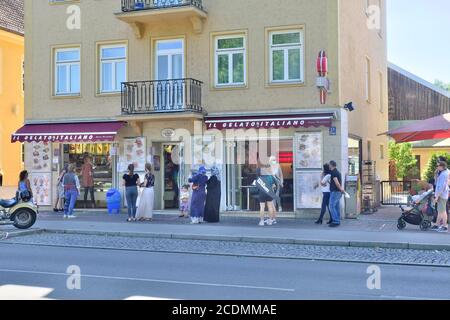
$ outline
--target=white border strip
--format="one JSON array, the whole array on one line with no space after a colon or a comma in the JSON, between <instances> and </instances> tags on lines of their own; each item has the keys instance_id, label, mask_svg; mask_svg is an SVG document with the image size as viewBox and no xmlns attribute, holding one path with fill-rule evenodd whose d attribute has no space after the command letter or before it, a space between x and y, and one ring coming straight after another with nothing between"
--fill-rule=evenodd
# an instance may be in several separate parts
<instances>
[{"instance_id":1,"label":"white border strip","mask_svg":"<svg viewBox=\"0 0 450 320\"><path fill-rule=\"evenodd\" d=\"M205 120L205 123L219 123L240 122L269 122L290 121L296 121L317 120L332 120L332 119L331 115L330 117L321 117L301 118L285 118L265 119L257 119L259 118L253 119L242 119L222 120Z\"/></svg>"},{"instance_id":2,"label":"white border strip","mask_svg":"<svg viewBox=\"0 0 450 320\"><path fill-rule=\"evenodd\" d=\"M88 133L84 132L82 133L29 133L31 134L23 133L14 133L13 136L71 136L90 135L114 135L119 133L117 132L100 132Z\"/></svg>"}]
</instances>

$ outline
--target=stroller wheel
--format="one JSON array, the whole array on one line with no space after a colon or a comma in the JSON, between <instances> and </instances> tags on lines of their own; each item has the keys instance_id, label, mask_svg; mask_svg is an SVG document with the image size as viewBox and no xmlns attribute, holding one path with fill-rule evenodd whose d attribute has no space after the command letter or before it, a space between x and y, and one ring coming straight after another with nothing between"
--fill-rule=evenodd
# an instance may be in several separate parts
<instances>
[{"instance_id":1,"label":"stroller wheel","mask_svg":"<svg viewBox=\"0 0 450 320\"><path fill-rule=\"evenodd\" d=\"M422 231L426 231L431 228L431 222L427 220L425 220L420 224L420 228Z\"/></svg>"},{"instance_id":2,"label":"stroller wheel","mask_svg":"<svg viewBox=\"0 0 450 320\"><path fill-rule=\"evenodd\" d=\"M398 222L397 226L398 230L404 230L406 227L406 223L403 219L399 219Z\"/></svg>"}]
</instances>

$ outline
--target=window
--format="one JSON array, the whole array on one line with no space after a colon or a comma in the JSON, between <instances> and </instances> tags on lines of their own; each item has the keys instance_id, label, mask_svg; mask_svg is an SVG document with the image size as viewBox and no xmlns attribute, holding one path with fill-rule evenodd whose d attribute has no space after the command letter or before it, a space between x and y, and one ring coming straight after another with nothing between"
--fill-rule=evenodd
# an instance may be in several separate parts
<instances>
[{"instance_id":1,"label":"window","mask_svg":"<svg viewBox=\"0 0 450 320\"><path fill-rule=\"evenodd\" d=\"M367 57L366 56L365 67L365 97L366 101L370 103L371 99L371 83L370 79L371 75L371 62L369 58Z\"/></svg>"},{"instance_id":2,"label":"window","mask_svg":"<svg viewBox=\"0 0 450 320\"><path fill-rule=\"evenodd\" d=\"M71 96L80 95L80 48L66 48L62 49L55 49L55 85L54 92L56 96Z\"/></svg>"},{"instance_id":3,"label":"window","mask_svg":"<svg viewBox=\"0 0 450 320\"><path fill-rule=\"evenodd\" d=\"M372 143L369 139L367 142L367 160L371 161L372 159Z\"/></svg>"},{"instance_id":4,"label":"window","mask_svg":"<svg viewBox=\"0 0 450 320\"><path fill-rule=\"evenodd\" d=\"M299 83L303 82L303 69L302 30L291 30L289 31L278 31L269 33L270 59L270 83L290 82Z\"/></svg>"},{"instance_id":5,"label":"window","mask_svg":"<svg viewBox=\"0 0 450 320\"><path fill-rule=\"evenodd\" d=\"M368 10L371 4L370 5L370 0L363 0L364 4L364 10L366 15L369 16L369 14Z\"/></svg>"},{"instance_id":6,"label":"window","mask_svg":"<svg viewBox=\"0 0 450 320\"><path fill-rule=\"evenodd\" d=\"M185 71L184 46L184 39L172 39L168 40L157 40L155 43L156 52L155 53L156 60L155 61L155 79L159 80L180 79L184 78Z\"/></svg>"},{"instance_id":7,"label":"window","mask_svg":"<svg viewBox=\"0 0 450 320\"><path fill-rule=\"evenodd\" d=\"M100 45L100 78L100 93L115 93L121 91L122 82L127 82L127 49L126 45L121 44L119 45Z\"/></svg>"},{"instance_id":8,"label":"window","mask_svg":"<svg viewBox=\"0 0 450 320\"><path fill-rule=\"evenodd\" d=\"M382 16L383 12L382 1L380 0L378 0L378 4L380 15L379 20L380 22L380 26L378 30L378 34L382 39L383 37L383 19L384 17Z\"/></svg>"},{"instance_id":9,"label":"window","mask_svg":"<svg viewBox=\"0 0 450 320\"><path fill-rule=\"evenodd\" d=\"M383 113L384 111L384 88L383 73L381 72L379 72L379 100L380 112Z\"/></svg>"},{"instance_id":10,"label":"window","mask_svg":"<svg viewBox=\"0 0 450 320\"><path fill-rule=\"evenodd\" d=\"M216 87L237 86L246 86L246 35L230 35L228 36L215 37L215 83Z\"/></svg>"},{"instance_id":11,"label":"window","mask_svg":"<svg viewBox=\"0 0 450 320\"><path fill-rule=\"evenodd\" d=\"M385 159L384 145L382 143L380 146L380 159L383 160Z\"/></svg>"}]
</instances>

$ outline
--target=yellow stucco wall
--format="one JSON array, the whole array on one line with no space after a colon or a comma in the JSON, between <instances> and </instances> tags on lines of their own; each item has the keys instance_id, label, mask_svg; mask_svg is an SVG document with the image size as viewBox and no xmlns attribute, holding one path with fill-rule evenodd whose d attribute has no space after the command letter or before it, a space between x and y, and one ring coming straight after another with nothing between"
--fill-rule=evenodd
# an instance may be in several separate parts
<instances>
[{"instance_id":1,"label":"yellow stucco wall","mask_svg":"<svg viewBox=\"0 0 450 320\"><path fill-rule=\"evenodd\" d=\"M24 44L23 37L0 30L0 169L3 174L3 186L15 186L17 183L18 176L23 167L21 153L21 143L11 144L11 134L22 126L24 118L24 101L22 86L22 67L24 55Z\"/></svg>"},{"instance_id":2,"label":"yellow stucco wall","mask_svg":"<svg viewBox=\"0 0 450 320\"><path fill-rule=\"evenodd\" d=\"M386 0L371 0L367 1L355 0L339 0L340 12L339 20L340 38L340 104L343 105L351 101L357 109L349 115L349 134L361 138L363 142L363 160L373 160L377 162L377 173L383 179L387 179L389 175L388 140L387 136L379 136L377 135L388 131L388 102L386 24ZM381 5L380 29L372 29L368 27L368 21L371 17L366 14L366 3L370 5ZM366 57L370 62L370 101L366 101ZM369 155L368 141L371 142L371 154ZM383 80L380 81L380 74Z\"/></svg>"},{"instance_id":3,"label":"yellow stucco wall","mask_svg":"<svg viewBox=\"0 0 450 320\"><path fill-rule=\"evenodd\" d=\"M413 147L412 152L414 156L420 156L420 170L421 178L425 172L426 169L430 159L431 159L432 155L436 153L450 153L450 148L414 148Z\"/></svg>"},{"instance_id":4,"label":"yellow stucco wall","mask_svg":"<svg viewBox=\"0 0 450 320\"><path fill-rule=\"evenodd\" d=\"M376 31L368 29L366 25L365 0L281 0L203 0L207 16L201 33L195 33L189 20L183 19L146 24L142 39L136 38L134 30L126 23L117 19L115 14L121 11L121 0L71 2L52 5L46 0L25 0L25 25L28 36L26 40L27 84L31 89L26 92L26 120L57 121L63 119L103 119L114 118L120 115L120 95L100 96L96 94L96 46L98 42L123 40L128 42L128 80L154 80L153 59L151 45L153 39L163 37L184 37L186 45L186 76L205 82L202 91L204 107L209 113L259 111L275 112L281 110L337 108L352 100L358 109L349 116L349 134L363 138L364 157L367 161L367 140L372 142L372 160L378 161L378 173L383 179L388 177L387 137L377 137L378 133L387 131L387 66L385 22L385 0L381 0L383 17L381 35ZM301 86L268 87L266 83L267 55L266 28L288 26L303 25L305 32L305 84ZM211 87L211 35L217 32L233 32L237 30L246 32L248 39L248 87L231 90L217 90ZM81 45L81 97L60 99L52 97L52 46ZM325 106L320 105L318 90L316 86L316 61L319 50L326 50L329 58L329 77L333 89ZM366 55L371 59L372 71L371 76L372 98L369 104L364 97L365 78L364 63ZM71 5L79 6L81 15L81 29L68 30L66 23L70 15L67 11ZM383 99L379 98L378 72L382 73L384 83ZM385 156L382 160L380 148L383 144ZM384 101L384 112L380 112L381 99Z\"/></svg>"},{"instance_id":5,"label":"yellow stucco wall","mask_svg":"<svg viewBox=\"0 0 450 320\"><path fill-rule=\"evenodd\" d=\"M204 0L204 6L208 13L202 33L196 35L189 20L181 19L175 22L160 23L156 25L147 25L142 39L137 39L132 28L128 24L117 19L114 13L121 12L120 0L98 1L83 1L76 3L50 5L48 0L26 0L25 5L26 30L31 33L27 39L27 59L30 63L30 75L38 77L39 81L26 80L33 83L32 90L26 94L27 107L26 119L54 119L70 117L75 118L101 118L117 116L120 112L120 96L96 96L96 42L122 40L128 41L128 77L129 81L154 79L151 50L152 38L184 36L186 44L186 77L191 77L204 82L202 93L205 107L209 113L228 111L247 111L307 108L320 108L319 94L316 85L316 58L320 50L328 50L330 70L329 76L333 84L334 93L330 96L326 107L334 107L338 105L338 60L337 0L312 1L308 0L283 0L283 6L278 1L264 0ZM303 24L305 28L305 73L306 81L304 86L266 88L266 59L265 28ZM210 75L211 33L236 30L246 31L248 35L248 88L229 90L212 90ZM81 45L82 77L81 98L65 99L51 98L51 47L70 44ZM70 4L76 4L81 10L81 30L70 30L66 28L66 21L69 16L66 11Z\"/></svg>"}]
</instances>

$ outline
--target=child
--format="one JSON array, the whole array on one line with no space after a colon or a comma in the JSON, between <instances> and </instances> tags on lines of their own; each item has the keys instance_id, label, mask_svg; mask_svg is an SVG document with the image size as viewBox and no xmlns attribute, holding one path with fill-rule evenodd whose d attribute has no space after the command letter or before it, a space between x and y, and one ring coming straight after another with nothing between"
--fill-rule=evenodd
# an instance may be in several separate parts
<instances>
[{"instance_id":1,"label":"child","mask_svg":"<svg viewBox=\"0 0 450 320\"><path fill-rule=\"evenodd\" d=\"M189 190L190 186L188 185L184 185L181 190L180 199L180 209L181 213L179 217L182 218L188 218L189 216L189 205L190 195Z\"/></svg>"}]
</instances>

